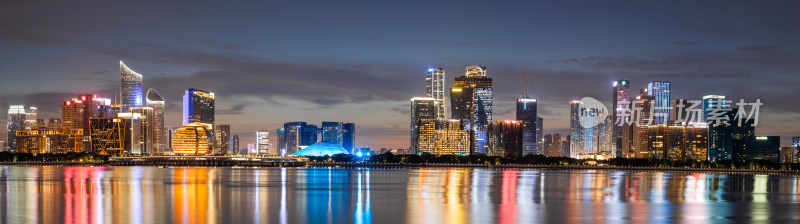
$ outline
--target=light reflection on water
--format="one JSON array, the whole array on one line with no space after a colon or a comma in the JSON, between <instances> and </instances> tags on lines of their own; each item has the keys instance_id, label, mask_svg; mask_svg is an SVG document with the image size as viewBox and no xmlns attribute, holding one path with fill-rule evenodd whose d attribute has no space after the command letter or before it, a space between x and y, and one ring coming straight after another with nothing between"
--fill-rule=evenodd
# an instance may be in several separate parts
<instances>
[{"instance_id":1,"label":"light reflection on water","mask_svg":"<svg viewBox=\"0 0 800 224\"><path fill-rule=\"evenodd\" d=\"M797 221L800 217L800 177L786 175L766 175L609 171L599 170L471 169L279 168L214 168L196 167L174 168L139 167L0 167L0 223L459 223L604 222L665 223L678 221L701 222L726 219L733 221Z\"/></svg>"}]
</instances>

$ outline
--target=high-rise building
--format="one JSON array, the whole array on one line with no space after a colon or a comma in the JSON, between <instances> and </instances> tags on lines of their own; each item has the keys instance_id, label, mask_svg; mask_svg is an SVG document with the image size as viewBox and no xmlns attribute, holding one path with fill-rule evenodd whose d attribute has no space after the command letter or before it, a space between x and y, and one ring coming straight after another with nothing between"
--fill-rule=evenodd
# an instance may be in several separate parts
<instances>
[{"instance_id":1,"label":"high-rise building","mask_svg":"<svg viewBox=\"0 0 800 224\"><path fill-rule=\"evenodd\" d=\"M471 148L471 131L466 130L462 127L463 121L455 119L418 119L419 135L416 154L420 155L424 153L429 153L435 155L455 155L464 156L469 155Z\"/></svg>"},{"instance_id":2,"label":"high-rise building","mask_svg":"<svg viewBox=\"0 0 800 224\"><path fill-rule=\"evenodd\" d=\"M726 104L725 96L719 95L705 95L707 96L703 96L702 104L703 108L702 122L708 122L708 119L709 113L712 109L717 108L727 107L731 106Z\"/></svg>"},{"instance_id":3,"label":"high-rise building","mask_svg":"<svg viewBox=\"0 0 800 224\"><path fill-rule=\"evenodd\" d=\"M629 80L619 80L614 82L613 87L613 113L611 114L612 118L613 129L612 138L616 152L617 157L622 156L622 136L623 132L622 125L618 120L618 116L622 116L620 111L625 109L626 107L629 109L631 100L630 95L630 85Z\"/></svg>"},{"instance_id":4,"label":"high-rise building","mask_svg":"<svg viewBox=\"0 0 800 224\"><path fill-rule=\"evenodd\" d=\"M329 142L337 145L342 146L343 140L343 131L342 122L337 122L323 121L322 124L322 142Z\"/></svg>"},{"instance_id":5,"label":"high-rise building","mask_svg":"<svg viewBox=\"0 0 800 224\"><path fill-rule=\"evenodd\" d=\"M571 139L570 136L565 136L565 140L561 142L561 157L569 157L570 153L570 149L571 145L570 140Z\"/></svg>"},{"instance_id":6,"label":"high-rise building","mask_svg":"<svg viewBox=\"0 0 800 224\"><path fill-rule=\"evenodd\" d=\"M237 155L242 154L239 149L240 149L240 145L239 136L237 135L233 135L231 139L230 152L232 154L233 154Z\"/></svg>"},{"instance_id":7,"label":"high-rise building","mask_svg":"<svg viewBox=\"0 0 800 224\"><path fill-rule=\"evenodd\" d=\"M211 131L210 124L198 122L194 122L183 126L175 131L172 142L172 149L174 153L188 155L204 155L210 153L213 147L213 137L212 139L213 132Z\"/></svg>"},{"instance_id":8,"label":"high-rise building","mask_svg":"<svg viewBox=\"0 0 800 224\"><path fill-rule=\"evenodd\" d=\"M8 143L8 150L11 152L16 152L16 147L17 143L16 136L17 130L24 130L25 126L26 118L27 114L25 110L24 105L10 105L8 113L7 127Z\"/></svg>"},{"instance_id":9,"label":"high-rise building","mask_svg":"<svg viewBox=\"0 0 800 224\"><path fill-rule=\"evenodd\" d=\"M647 128L648 134L648 148L651 159L684 160L693 160L700 161L705 160L706 156L707 136L707 128L702 126L662 125L654 125Z\"/></svg>"},{"instance_id":10,"label":"high-rise building","mask_svg":"<svg viewBox=\"0 0 800 224\"><path fill-rule=\"evenodd\" d=\"M258 130L256 133L256 153L259 155L269 155L269 149L270 145L269 140L269 132L266 130Z\"/></svg>"},{"instance_id":11,"label":"high-rise building","mask_svg":"<svg viewBox=\"0 0 800 224\"><path fill-rule=\"evenodd\" d=\"M411 99L411 113L410 124L411 128L410 139L410 149L411 153L416 153L416 150L419 136L419 132L418 121L421 119L434 119L437 117L436 108L438 108L439 103L435 100L437 99L428 97L426 98L419 97L415 97Z\"/></svg>"},{"instance_id":12,"label":"high-rise building","mask_svg":"<svg viewBox=\"0 0 800 224\"><path fill-rule=\"evenodd\" d=\"M536 141L537 139L536 151L535 155L540 155L542 154L544 150L543 139L544 130L543 129L543 118L541 117L537 117L536 124Z\"/></svg>"},{"instance_id":13,"label":"high-rise building","mask_svg":"<svg viewBox=\"0 0 800 224\"><path fill-rule=\"evenodd\" d=\"M552 147L554 147L552 135L548 134L545 134L543 137L543 144L545 148L543 154L543 155L548 156L552 155L553 153L551 152L555 149Z\"/></svg>"},{"instance_id":14,"label":"high-rise building","mask_svg":"<svg viewBox=\"0 0 800 224\"><path fill-rule=\"evenodd\" d=\"M37 127L37 113L38 109L35 107L29 107L29 108L26 114L25 126L26 127L24 128L29 130L33 128Z\"/></svg>"},{"instance_id":15,"label":"high-rise building","mask_svg":"<svg viewBox=\"0 0 800 224\"><path fill-rule=\"evenodd\" d=\"M426 96L429 98L433 98L437 103L435 110L436 118L445 119L447 114L446 110L445 95L445 71L441 68L429 68L426 74Z\"/></svg>"},{"instance_id":16,"label":"high-rise building","mask_svg":"<svg viewBox=\"0 0 800 224\"><path fill-rule=\"evenodd\" d=\"M522 155L535 155L542 154L542 151L538 150L537 146L539 141L538 134L539 127L537 113L537 103L536 99L525 97L519 97L516 102L516 119L522 123L523 129L523 146Z\"/></svg>"},{"instance_id":17,"label":"high-rise building","mask_svg":"<svg viewBox=\"0 0 800 224\"><path fill-rule=\"evenodd\" d=\"M552 135L552 148L548 155L546 156L555 157L559 157L563 156L562 151L562 139L560 133L556 133Z\"/></svg>"},{"instance_id":18,"label":"high-rise building","mask_svg":"<svg viewBox=\"0 0 800 224\"><path fill-rule=\"evenodd\" d=\"M800 162L800 136L795 136L793 137L792 138L791 145L789 148L787 160L788 163L796 163Z\"/></svg>"},{"instance_id":19,"label":"high-rise building","mask_svg":"<svg viewBox=\"0 0 800 224\"><path fill-rule=\"evenodd\" d=\"M464 76L456 77L454 81L454 86L450 90L452 113L453 119L461 119L466 122L465 129L471 130L473 134L471 154L487 154L487 128L492 119L493 97L493 79L486 76L486 67L476 65L466 66L466 71Z\"/></svg>"},{"instance_id":20,"label":"high-rise building","mask_svg":"<svg viewBox=\"0 0 800 224\"><path fill-rule=\"evenodd\" d=\"M648 94L655 97L654 105L654 125L662 124L666 124L669 119L669 114L671 97L671 83L667 81L653 81L648 84L647 90Z\"/></svg>"},{"instance_id":21,"label":"high-rise building","mask_svg":"<svg viewBox=\"0 0 800 224\"><path fill-rule=\"evenodd\" d=\"M215 129L214 128L215 133L216 145L215 150L215 154L232 154L230 151L231 146L230 145L230 125L217 125Z\"/></svg>"},{"instance_id":22,"label":"high-rise building","mask_svg":"<svg viewBox=\"0 0 800 224\"><path fill-rule=\"evenodd\" d=\"M748 152L753 143L755 137L754 133L755 129L752 125L754 121L750 120L747 122L743 122L740 127L737 122L731 122L728 124L723 124L713 125L717 123L709 124L708 128L709 132L708 145L708 160L714 161L719 160L724 160L747 161L749 156ZM732 109L721 116L727 116L732 119L738 111L738 109Z\"/></svg>"},{"instance_id":23,"label":"high-rise building","mask_svg":"<svg viewBox=\"0 0 800 224\"><path fill-rule=\"evenodd\" d=\"M153 144L153 153L164 153L165 143L164 139L165 133L164 123L165 113L165 101L153 88L148 89L146 97L146 106L152 108L153 108L153 115L152 119L149 119L152 127L154 139L152 140Z\"/></svg>"},{"instance_id":24,"label":"high-rise building","mask_svg":"<svg viewBox=\"0 0 800 224\"><path fill-rule=\"evenodd\" d=\"M276 155L282 156L286 156L286 148L287 150L286 141L286 132L284 128L277 128L276 131L277 138Z\"/></svg>"},{"instance_id":25,"label":"high-rise building","mask_svg":"<svg viewBox=\"0 0 800 224\"><path fill-rule=\"evenodd\" d=\"M583 128L580 123L580 110L582 102L579 100L572 100L570 103L570 134L568 138L570 143L568 156L572 158L578 158L579 155L585 153L584 144L584 132Z\"/></svg>"},{"instance_id":26,"label":"high-rise building","mask_svg":"<svg viewBox=\"0 0 800 224\"><path fill-rule=\"evenodd\" d=\"M349 151L348 152L352 154L355 149L355 145L356 133L355 124L353 123L343 123L343 142L342 147Z\"/></svg>"},{"instance_id":27,"label":"high-rise building","mask_svg":"<svg viewBox=\"0 0 800 224\"><path fill-rule=\"evenodd\" d=\"M501 156L509 158L516 157L522 157L523 155L522 151L523 141L523 126L521 121L513 120L507 120L503 121L499 121L489 124L487 131L489 154L491 156Z\"/></svg>"},{"instance_id":28,"label":"high-rise building","mask_svg":"<svg viewBox=\"0 0 800 224\"><path fill-rule=\"evenodd\" d=\"M130 109L131 113L119 113L118 117L130 120L131 126L130 136L131 140L131 149L130 153L135 154L146 154L155 153L153 144L154 134L150 119L152 119L154 115L153 108L147 107L134 107Z\"/></svg>"},{"instance_id":29,"label":"high-rise building","mask_svg":"<svg viewBox=\"0 0 800 224\"><path fill-rule=\"evenodd\" d=\"M183 99L183 124L194 123L196 122L214 125L214 117L215 111L214 107L215 103L215 97L214 93L194 88L186 89Z\"/></svg>"},{"instance_id":30,"label":"high-rise building","mask_svg":"<svg viewBox=\"0 0 800 224\"><path fill-rule=\"evenodd\" d=\"M780 163L780 136L756 136L750 148L750 152L747 160L768 160L776 163Z\"/></svg>"},{"instance_id":31,"label":"high-rise building","mask_svg":"<svg viewBox=\"0 0 800 224\"><path fill-rule=\"evenodd\" d=\"M124 118L92 118L90 121L91 151L103 155L112 155L117 156L126 155L131 153L131 139L130 135L131 129L131 120Z\"/></svg>"},{"instance_id":32,"label":"high-rise building","mask_svg":"<svg viewBox=\"0 0 800 224\"><path fill-rule=\"evenodd\" d=\"M316 125L309 125L305 122L289 122L284 124L285 136L284 135L285 140L286 150L285 155L290 155L305 147L316 143L317 139L317 133L318 131Z\"/></svg>"},{"instance_id":33,"label":"high-rise building","mask_svg":"<svg viewBox=\"0 0 800 224\"><path fill-rule=\"evenodd\" d=\"M74 152L74 145L75 141L81 141L83 137L82 132L70 132L70 129L55 127L51 127L35 126L30 129L16 130L16 138L17 142L16 149L16 153L30 153L34 154L43 153L61 153Z\"/></svg>"},{"instance_id":34,"label":"high-rise building","mask_svg":"<svg viewBox=\"0 0 800 224\"><path fill-rule=\"evenodd\" d=\"M129 68L120 60L120 75L121 81L120 86L121 112L129 112L130 109L134 107L143 106L142 97L142 86L143 76L140 74L135 72Z\"/></svg>"}]
</instances>

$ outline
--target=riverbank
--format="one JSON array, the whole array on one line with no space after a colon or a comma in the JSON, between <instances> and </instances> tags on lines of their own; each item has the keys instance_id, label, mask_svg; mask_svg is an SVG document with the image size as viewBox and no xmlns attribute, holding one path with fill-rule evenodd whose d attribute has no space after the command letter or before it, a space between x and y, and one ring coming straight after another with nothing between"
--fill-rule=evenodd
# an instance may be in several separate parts
<instances>
[{"instance_id":1,"label":"riverbank","mask_svg":"<svg viewBox=\"0 0 800 224\"><path fill-rule=\"evenodd\" d=\"M425 164L419 163L347 163L325 162L309 162L306 166L315 167L397 167L420 168L428 167L437 168L485 168L489 169L494 168L504 169L508 168L527 169L553 169L570 170L581 169L604 170L641 171L658 171L681 172L702 172L725 173L771 174L800 175L800 170L779 170L757 169L735 169L713 168L694 168L688 167L684 168L672 167L633 167L611 166L586 166L564 165L534 165L512 164L489 165L487 164L461 164L439 163L429 163Z\"/></svg>"}]
</instances>

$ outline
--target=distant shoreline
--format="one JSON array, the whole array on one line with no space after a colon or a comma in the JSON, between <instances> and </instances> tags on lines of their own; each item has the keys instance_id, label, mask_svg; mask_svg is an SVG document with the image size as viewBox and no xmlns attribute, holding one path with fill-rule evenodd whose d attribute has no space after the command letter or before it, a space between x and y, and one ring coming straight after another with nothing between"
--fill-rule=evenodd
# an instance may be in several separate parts
<instances>
[{"instance_id":1,"label":"distant shoreline","mask_svg":"<svg viewBox=\"0 0 800 224\"><path fill-rule=\"evenodd\" d=\"M500 168L504 169L508 168L529 169L546 169L559 170L569 169L567 170L580 169L609 170L642 171L659 171L682 172L698 172L721 173L738 173L761 174L777 174L800 175L800 170L795 170L789 171L785 170L733 169L711 168L688 168L666 167L630 167L608 166L600 166L546 165L503 164L499 165L473 164L446 164L436 163L422 164L398 163L394 164L390 163L330 163L308 162L306 166L317 167L398 167L421 168L429 167L434 168Z\"/></svg>"},{"instance_id":2,"label":"distant shoreline","mask_svg":"<svg viewBox=\"0 0 800 224\"><path fill-rule=\"evenodd\" d=\"M563 165L534 165L512 164L489 165L485 164L467 164L423 163L341 163L307 162L305 167L391 167L414 168L485 168L489 169L493 168L508 169L537 169L560 170L575 170L579 169L637 171L657 171L680 172L731 173L760 174L771 174L800 175L800 170L795 170L791 171L785 170L732 169L710 168L688 168L666 167L630 167L608 166L585 166ZM0 166L132 166L130 165L115 165L108 162L72 162L65 161L61 162L0 162ZM234 166L212 166L181 165L172 167L236 167Z\"/></svg>"}]
</instances>

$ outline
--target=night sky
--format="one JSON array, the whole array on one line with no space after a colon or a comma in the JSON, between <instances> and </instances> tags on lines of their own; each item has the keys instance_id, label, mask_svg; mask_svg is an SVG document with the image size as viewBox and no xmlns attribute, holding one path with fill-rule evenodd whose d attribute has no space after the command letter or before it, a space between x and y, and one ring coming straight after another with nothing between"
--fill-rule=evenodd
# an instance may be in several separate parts
<instances>
[{"instance_id":1,"label":"night sky","mask_svg":"<svg viewBox=\"0 0 800 224\"><path fill-rule=\"evenodd\" d=\"M487 75L495 79L494 120L514 119L514 101L520 94L520 80L516 70L527 68L531 76L530 94L539 100L539 113L544 119L545 133L567 133L569 100L590 96L605 102L610 108L614 79L629 78L634 94L652 80L672 81L672 98L701 99L703 95L715 94L752 102L760 98L763 104L756 135L780 135L785 146L792 136L800 136L800 80L800 1L596 1L508 2L486 1L184 1L8 1L0 2L0 104L3 128L8 106L15 103L39 107L39 118L60 117L61 102L81 93L93 93L112 99L119 90L119 60L123 60L131 69L144 75L144 91L153 87L167 100L167 126L179 126L183 90L194 87L216 93L216 124L230 124L234 133L240 135L242 148L253 141L256 129L270 129L272 144L276 144L274 130L291 121L340 121L357 123L357 145L375 148L408 148L410 97L424 96L424 74L430 66L444 67L449 89L454 77L463 75L465 66L475 64L487 66ZM7 138L4 127L0 139Z\"/></svg>"}]
</instances>

